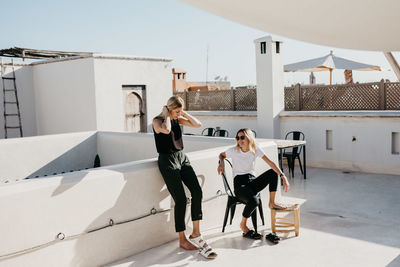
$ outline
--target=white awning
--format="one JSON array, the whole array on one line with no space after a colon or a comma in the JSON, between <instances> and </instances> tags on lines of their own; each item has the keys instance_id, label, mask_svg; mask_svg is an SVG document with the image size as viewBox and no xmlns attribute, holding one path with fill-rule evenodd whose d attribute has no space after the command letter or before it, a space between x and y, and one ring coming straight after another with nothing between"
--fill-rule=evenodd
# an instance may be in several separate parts
<instances>
[{"instance_id":1,"label":"white awning","mask_svg":"<svg viewBox=\"0 0 400 267\"><path fill-rule=\"evenodd\" d=\"M400 5L400 0L335 0L331 1L309 0L288 0L282 1L258 0L180 0L194 6L224 18L267 32L307 42L336 47L352 49L384 51L400 51L400 25L399 21Z\"/></svg>"}]
</instances>

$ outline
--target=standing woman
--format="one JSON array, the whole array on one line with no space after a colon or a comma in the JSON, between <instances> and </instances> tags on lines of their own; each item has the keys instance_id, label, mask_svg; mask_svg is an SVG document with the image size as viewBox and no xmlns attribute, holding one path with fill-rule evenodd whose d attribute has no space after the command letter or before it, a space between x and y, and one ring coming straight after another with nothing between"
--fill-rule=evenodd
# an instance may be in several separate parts
<instances>
[{"instance_id":1,"label":"standing woman","mask_svg":"<svg viewBox=\"0 0 400 267\"><path fill-rule=\"evenodd\" d=\"M211 259L215 258L217 255L207 243L205 242L200 233L199 223L202 218L202 190L200 186L196 175L187 157L183 152L183 146L182 133L180 125L197 128L201 127L201 122L197 119L184 111L183 108L184 102L182 98L177 96L172 96L168 101L166 106L164 106L161 113L153 119L153 128L156 147L159 154L158 161L159 169L170 193L175 203L174 212L175 224L175 228L179 235L179 244L181 248L188 250L196 250L200 248L200 254L205 257ZM193 225L193 229L192 233L189 237L190 243L184 234L185 226L185 216L187 201L182 182L186 185L190 192L192 197L191 204L191 213ZM196 244L198 247L194 246L192 243Z\"/></svg>"},{"instance_id":2,"label":"standing woman","mask_svg":"<svg viewBox=\"0 0 400 267\"><path fill-rule=\"evenodd\" d=\"M242 216L240 227L243 232L243 237L254 239L260 239L262 236L247 227L247 220L251 215L259 204L260 200L257 194L268 185L270 194L269 205L270 208L284 209L286 208L274 202L277 189L278 179L278 174L282 179L282 184L286 193L289 188L289 183L286 177L276 164L269 159L261 148L256 145L253 132L249 128L239 129L236 135L236 145L219 154L220 163L217 170L219 174L225 171L224 158L232 158L234 182L234 191L236 196L246 204ZM255 178L255 162L257 157L260 157L272 168Z\"/></svg>"}]
</instances>

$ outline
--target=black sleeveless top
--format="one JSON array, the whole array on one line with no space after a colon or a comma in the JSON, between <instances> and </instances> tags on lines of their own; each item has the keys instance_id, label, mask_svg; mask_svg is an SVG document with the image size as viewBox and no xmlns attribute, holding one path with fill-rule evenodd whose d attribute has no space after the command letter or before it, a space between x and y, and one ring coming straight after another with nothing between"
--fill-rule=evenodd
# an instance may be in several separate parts
<instances>
[{"instance_id":1,"label":"black sleeveless top","mask_svg":"<svg viewBox=\"0 0 400 267\"><path fill-rule=\"evenodd\" d=\"M157 134L154 129L154 126L153 129L154 135L157 152L163 154L169 154L182 150L183 148L182 132L179 123L177 119L175 120L171 120L171 130L169 134L159 133ZM164 118L159 116L154 118L160 120L164 123Z\"/></svg>"}]
</instances>

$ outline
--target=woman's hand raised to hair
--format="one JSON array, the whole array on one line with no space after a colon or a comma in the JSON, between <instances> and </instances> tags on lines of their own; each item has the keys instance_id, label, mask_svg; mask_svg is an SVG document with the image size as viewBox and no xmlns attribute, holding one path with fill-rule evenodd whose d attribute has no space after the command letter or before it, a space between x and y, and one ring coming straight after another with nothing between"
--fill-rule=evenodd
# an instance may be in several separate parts
<instances>
[{"instance_id":1,"label":"woman's hand raised to hair","mask_svg":"<svg viewBox=\"0 0 400 267\"><path fill-rule=\"evenodd\" d=\"M167 107L168 106L164 106L162 110L162 114L164 118L168 118L166 117L169 116L169 111Z\"/></svg>"}]
</instances>

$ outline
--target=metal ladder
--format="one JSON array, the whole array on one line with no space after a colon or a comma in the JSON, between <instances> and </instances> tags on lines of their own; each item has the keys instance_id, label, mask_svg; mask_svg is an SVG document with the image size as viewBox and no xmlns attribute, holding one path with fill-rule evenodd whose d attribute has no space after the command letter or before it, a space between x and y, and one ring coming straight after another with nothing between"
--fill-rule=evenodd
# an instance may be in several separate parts
<instances>
[{"instance_id":1,"label":"metal ladder","mask_svg":"<svg viewBox=\"0 0 400 267\"><path fill-rule=\"evenodd\" d=\"M1 58L1 75L3 90L3 98L4 124L5 138L8 139L8 131L12 129L19 129L20 137L23 137L20 108L19 107L19 102L17 92L16 80L14 64L13 60L11 61L12 65L12 77L5 77L5 70L6 66ZM8 120L11 117L18 117L18 125L10 126ZM12 81L12 88L6 88L6 81ZM10 110L13 110L12 106L16 107L17 113L10 113Z\"/></svg>"}]
</instances>

